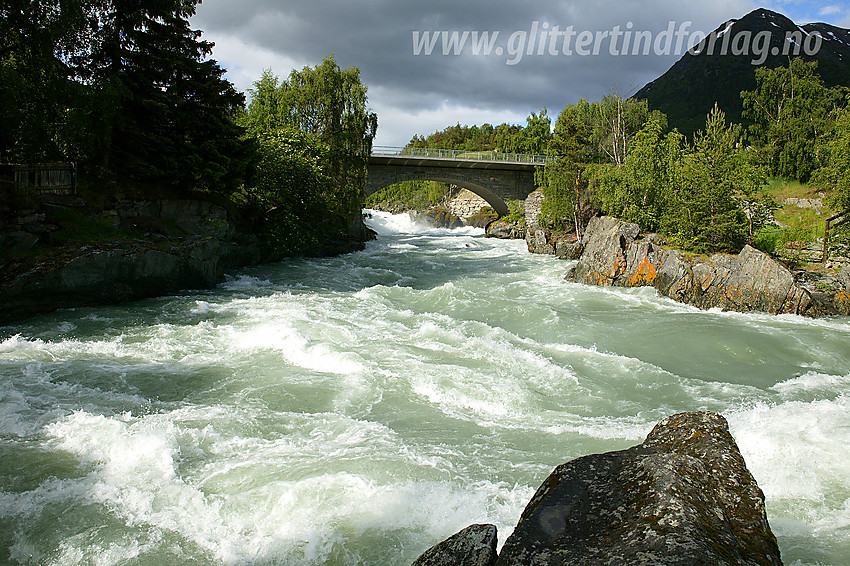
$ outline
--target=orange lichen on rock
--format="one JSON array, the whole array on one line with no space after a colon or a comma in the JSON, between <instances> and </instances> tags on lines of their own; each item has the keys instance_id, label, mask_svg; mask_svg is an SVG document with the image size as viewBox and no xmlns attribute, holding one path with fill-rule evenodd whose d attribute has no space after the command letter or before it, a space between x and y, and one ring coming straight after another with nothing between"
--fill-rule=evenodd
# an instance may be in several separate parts
<instances>
[{"instance_id":1,"label":"orange lichen on rock","mask_svg":"<svg viewBox=\"0 0 850 566\"><path fill-rule=\"evenodd\" d=\"M637 266L634 275L628 279L628 286L653 285L657 277L657 267L650 261L649 257L644 257Z\"/></svg>"}]
</instances>

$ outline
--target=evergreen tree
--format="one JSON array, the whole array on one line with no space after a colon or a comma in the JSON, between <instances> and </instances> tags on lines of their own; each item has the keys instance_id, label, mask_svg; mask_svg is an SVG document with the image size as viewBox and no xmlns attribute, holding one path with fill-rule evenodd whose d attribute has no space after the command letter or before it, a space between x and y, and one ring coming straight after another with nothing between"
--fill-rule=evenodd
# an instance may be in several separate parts
<instances>
[{"instance_id":1,"label":"evergreen tree","mask_svg":"<svg viewBox=\"0 0 850 566\"><path fill-rule=\"evenodd\" d=\"M747 239L747 219L737 197L754 195L759 187L764 184L764 177L749 164L744 150L740 147L741 133L740 125L726 125L724 114L716 105L707 118L705 130L695 133L694 150L682 163L682 182L673 198L675 217L673 221L675 239L683 248L699 252L738 251Z\"/></svg>"},{"instance_id":2,"label":"evergreen tree","mask_svg":"<svg viewBox=\"0 0 850 566\"><path fill-rule=\"evenodd\" d=\"M79 80L92 85L94 92L90 106L81 110L101 116L89 124L87 153L101 164L102 172L123 183L130 182L145 188L218 191L234 187L245 174L251 153L240 139L242 132L233 119L244 103L244 99L223 76L224 71L214 60L208 60L213 44L200 39L201 32L190 27L188 19L194 14L198 0L107 0L97 11L95 36L91 53L76 60L75 72Z\"/></svg>"}]
</instances>

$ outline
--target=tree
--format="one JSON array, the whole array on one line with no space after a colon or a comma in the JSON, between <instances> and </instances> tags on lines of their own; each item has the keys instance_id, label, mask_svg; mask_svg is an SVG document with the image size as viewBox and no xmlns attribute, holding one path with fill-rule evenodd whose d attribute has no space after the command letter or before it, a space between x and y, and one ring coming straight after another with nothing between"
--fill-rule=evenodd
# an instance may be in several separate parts
<instances>
[{"instance_id":1,"label":"tree","mask_svg":"<svg viewBox=\"0 0 850 566\"><path fill-rule=\"evenodd\" d=\"M823 139L821 143L821 150L827 163L812 176L814 183L832 191L829 202L836 209L846 212L850 211L850 110L846 109L836 112L835 127L830 136Z\"/></svg>"},{"instance_id":2,"label":"tree","mask_svg":"<svg viewBox=\"0 0 850 566\"><path fill-rule=\"evenodd\" d=\"M790 61L788 67L760 68L756 69L757 90L741 92L745 116L753 122L749 129L753 141L761 146L773 175L795 178L805 183L814 171L824 164L823 157L819 151L819 140L830 132L833 122L829 114L844 103L841 88L826 88L817 72L817 61L806 62L798 58Z\"/></svg>"},{"instance_id":3,"label":"tree","mask_svg":"<svg viewBox=\"0 0 850 566\"><path fill-rule=\"evenodd\" d=\"M705 253L721 251L732 252L740 249L747 238L747 219L740 204L741 198L755 195L759 187L764 186L764 178L747 159L746 151L740 147L741 129L737 124L726 125L724 114L716 105L707 118L705 130L696 132L693 151L683 159L681 184L673 198L673 211L676 213L671 222L674 237L679 245L689 250Z\"/></svg>"},{"instance_id":4,"label":"tree","mask_svg":"<svg viewBox=\"0 0 850 566\"><path fill-rule=\"evenodd\" d=\"M679 167L685 148L684 136L675 131L664 135L662 120L650 119L631 141L630 147L622 167L611 165L599 165L592 171L589 180L594 197L605 212L623 220L637 223L645 230L660 230L669 212L671 198L679 181Z\"/></svg>"},{"instance_id":5,"label":"tree","mask_svg":"<svg viewBox=\"0 0 850 566\"><path fill-rule=\"evenodd\" d=\"M521 153L539 155L545 154L552 138L551 121L547 113L545 106L539 113L532 112L526 119L526 125L520 132L517 141L515 153Z\"/></svg>"},{"instance_id":6,"label":"tree","mask_svg":"<svg viewBox=\"0 0 850 566\"><path fill-rule=\"evenodd\" d=\"M251 136L259 141L261 159L256 187L249 200L267 211L269 203L274 203L274 218L267 218L272 246L279 250L300 250L312 242L348 236L359 218L364 195L366 170L377 125L377 117L367 109L366 86L361 84L357 68L341 69L331 55L318 66L295 70L282 82L268 69L254 84L251 101L241 121ZM301 155L313 156L307 163L302 160Z\"/></svg>"},{"instance_id":7,"label":"tree","mask_svg":"<svg viewBox=\"0 0 850 566\"><path fill-rule=\"evenodd\" d=\"M573 107L568 106L561 112L556 123L547 156L551 159L537 176L538 185L543 186L544 198L541 213L554 228L563 230L571 227L575 229L577 237L581 238L584 209L587 201L586 186L582 179L582 173L587 165L591 151L591 129L576 116Z\"/></svg>"},{"instance_id":8,"label":"tree","mask_svg":"<svg viewBox=\"0 0 850 566\"><path fill-rule=\"evenodd\" d=\"M6 0L0 4L0 119L0 161L19 161L24 162L62 159L61 143L58 139L67 106L76 102L77 93L68 80L69 71L66 62L69 54L75 50L83 37L83 2L52 0Z\"/></svg>"},{"instance_id":9,"label":"tree","mask_svg":"<svg viewBox=\"0 0 850 566\"><path fill-rule=\"evenodd\" d=\"M244 123L255 135L289 129L310 136L325 147L326 172L333 181L328 188L330 192L327 205L333 209L331 215L338 222L349 222L359 211L364 195L366 170L373 140L377 130L377 117L367 109L367 88L360 81L358 68L341 69L332 55L323 60L320 65L292 71L286 80L281 81L268 70L254 85L253 94Z\"/></svg>"},{"instance_id":10,"label":"tree","mask_svg":"<svg viewBox=\"0 0 850 566\"><path fill-rule=\"evenodd\" d=\"M94 123L89 134L94 143L91 153L99 156L103 169L114 178L134 181L141 186L175 191L197 190L216 191L234 187L244 175L249 155L241 140L242 131L232 118L244 106L244 99L223 76L224 70L209 58L213 44L200 39L201 32L190 27L188 19L194 14L198 0L107 0L97 15L96 39L91 55L82 58L76 68L78 79L92 84L95 92L92 110L106 118L99 123Z\"/></svg>"}]
</instances>

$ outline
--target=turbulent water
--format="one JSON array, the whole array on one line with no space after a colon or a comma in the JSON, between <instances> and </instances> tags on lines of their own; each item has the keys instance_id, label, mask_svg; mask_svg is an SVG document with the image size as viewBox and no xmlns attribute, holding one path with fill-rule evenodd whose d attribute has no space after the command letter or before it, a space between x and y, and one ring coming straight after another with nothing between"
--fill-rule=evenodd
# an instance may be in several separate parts
<instances>
[{"instance_id":1,"label":"turbulent water","mask_svg":"<svg viewBox=\"0 0 850 566\"><path fill-rule=\"evenodd\" d=\"M502 544L534 491L555 465L588 453L619 449L638 443L658 420L674 412L705 409L723 412L766 498L769 518L787 564L850 564L850 359L850 320L704 312L655 296L655 291L594 288L563 282L568 263L526 253L524 243L485 239L480 230L442 231L413 226L406 217L375 213L370 222L381 236L363 252L322 260L295 260L247 270L215 289L108 308L70 310L0 329L0 562L35 564L265 564L406 565L429 546L472 523L496 523Z\"/></svg>"}]
</instances>

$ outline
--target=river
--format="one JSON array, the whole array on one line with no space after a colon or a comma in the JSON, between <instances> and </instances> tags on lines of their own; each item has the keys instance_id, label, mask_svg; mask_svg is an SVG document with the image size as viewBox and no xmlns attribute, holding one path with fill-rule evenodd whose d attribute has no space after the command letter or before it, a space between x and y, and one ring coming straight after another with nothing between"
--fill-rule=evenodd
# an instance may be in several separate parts
<instances>
[{"instance_id":1,"label":"river","mask_svg":"<svg viewBox=\"0 0 850 566\"><path fill-rule=\"evenodd\" d=\"M0 564L259 564L408 565L426 548L472 523L496 523L501 545L535 490L556 465L585 454L624 448L640 442L657 420L679 411L711 410L723 412L754 476L766 494L768 516L787 564L850 565L850 409L846 392L850 383L850 318L823 319L702 311L656 296L654 290L597 288L563 282L569 263L526 253L524 242L486 239L480 229L438 230L412 225L407 217L375 213L369 222L381 235L362 252L334 258L289 261L245 270L216 288L113 307L67 310L0 329Z\"/></svg>"}]
</instances>

